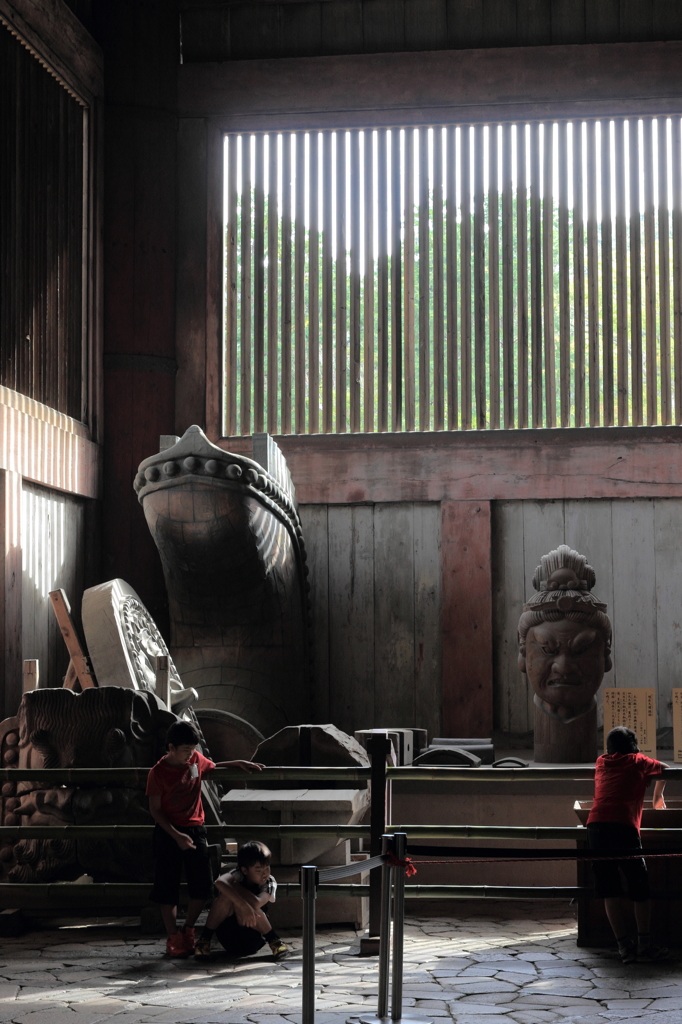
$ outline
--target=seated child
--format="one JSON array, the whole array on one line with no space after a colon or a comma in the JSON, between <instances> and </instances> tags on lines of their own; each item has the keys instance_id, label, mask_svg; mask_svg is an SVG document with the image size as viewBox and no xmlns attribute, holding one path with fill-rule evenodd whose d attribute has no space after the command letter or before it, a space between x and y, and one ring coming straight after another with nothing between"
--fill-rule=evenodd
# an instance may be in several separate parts
<instances>
[{"instance_id":1,"label":"seated child","mask_svg":"<svg viewBox=\"0 0 682 1024\"><path fill-rule=\"evenodd\" d=\"M267 942L276 960L284 959L290 951L273 929L267 916L267 904L275 902L277 884L270 872L271 852L262 842L250 841L242 846L238 853L237 868L220 876L215 883L218 895L209 912L205 926L195 948L195 959L207 961L211 957L210 947L214 933L227 952L233 957L246 957L256 952Z\"/></svg>"},{"instance_id":2,"label":"seated child","mask_svg":"<svg viewBox=\"0 0 682 1024\"><path fill-rule=\"evenodd\" d=\"M216 764L198 751L199 735L191 723L179 720L170 726L167 735L168 751L149 772L146 791L149 798L150 813L155 822L153 838L154 866L154 884L149 900L160 904L161 913L167 933L166 954L172 957L184 957L193 953L195 945L194 925L207 900L211 898L213 888L201 791L202 781L216 767L238 767L248 772L261 770L264 765L238 760ZM182 932L177 927L177 909L183 868L186 875L190 899Z\"/></svg>"},{"instance_id":3,"label":"seated child","mask_svg":"<svg viewBox=\"0 0 682 1024\"><path fill-rule=\"evenodd\" d=\"M595 776L595 795L587 823L588 847L598 850L642 850L640 830L645 790L651 778L658 776L667 765L639 753L637 737L633 731L621 726L610 731L606 740L607 753L597 758ZM594 861L595 894L604 900L606 913L617 943L622 962L627 964L638 960L649 961L659 959L668 951L650 943L651 902L648 873L644 859ZM624 895L621 874L626 881L628 899L632 901L637 928L637 943L629 935L629 907ZM653 808L666 809L663 794L665 782L659 779L654 785Z\"/></svg>"}]
</instances>

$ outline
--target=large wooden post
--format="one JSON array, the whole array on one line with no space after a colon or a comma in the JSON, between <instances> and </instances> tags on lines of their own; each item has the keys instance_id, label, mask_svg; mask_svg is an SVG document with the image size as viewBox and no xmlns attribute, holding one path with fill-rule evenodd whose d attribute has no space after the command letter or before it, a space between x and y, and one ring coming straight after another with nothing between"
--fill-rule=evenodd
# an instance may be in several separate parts
<instances>
[{"instance_id":1,"label":"large wooden post","mask_svg":"<svg viewBox=\"0 0 682 1024\"><path fill-rule=\"evenodd\" d=\"M491 551L491 514L489 501L442 501L441 506L442 613L442 687L443 731L446 736L490 737L493 722L492 595Z\"/></svg>"}]
</instances>

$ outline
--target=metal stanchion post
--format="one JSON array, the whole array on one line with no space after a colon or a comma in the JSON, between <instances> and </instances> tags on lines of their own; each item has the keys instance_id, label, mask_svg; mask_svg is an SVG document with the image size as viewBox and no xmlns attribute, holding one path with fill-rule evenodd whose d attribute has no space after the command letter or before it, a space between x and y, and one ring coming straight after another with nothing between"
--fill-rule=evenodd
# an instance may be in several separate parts
<instances>
[{"instance_id":1,"label":"metal stanchion post","mask_svg":"<svg viewBox=\"0 0 682 1024\"><path fill-rule=\"evenodd\" d=\"M301 895L303 902L302 937L303 941L302 962L302 1024L314 1024L315 1018L315 907L317 884L317 866L305 865L300 868Z\"/></svg>"},{"instance_id":2,"label":"metal stanchion post","mask_svg":"<svg viewBox=\"0 0 682 1024\"><path fill-rule=\"evenodd\" d=\"M391 743L386 734L377 733L370 737L367 748L371 759L371 778L370 782L371 798L370 825L371 829L370 856L377 856L381 851L382 836L386 827L386 808L387 794L386 759L390 750ZM380 906L380 897L381 883L378 873L372 871L370 875L369 914L369 932L361 938L360 956L371 956L379 954Z\"/></svg>"},{"instance_id":3,"label":"metal stanchion post","mask_svg":"<svg viewBox=\"0 0 682 1024\"><path fill-rule=\"evenodd\" d=\"M393 944L391 1010L391 1020L403 1024L433 1024L433 1021L425 1017L410 1017L402 1015L403 983L404 925L405 899L405 873L403 867L396 867L394 877L393 910ZM401 862L405 860L407 844L407 833L394 833L394 850L396 858Z\"/></svg>"},{"instance_id":4,"label":"metal stanchion post","mask_svg":"<svg viewBox=\"0 0 682 1024\"><path fill-rule=\"evenodd\" d=\"M378 997L377 1015L362 1015L353 1019L353 1024L357 1021L361 1024L380 1024L387 1017L388 1011L389 979L390 975L391 901L392 874L394 869L386 862L381 869L380 945L379 954ZM382 838L382 853L386 854L391 847L393 838L391 834L384 834Z\"/></svg>"}]
</instances>

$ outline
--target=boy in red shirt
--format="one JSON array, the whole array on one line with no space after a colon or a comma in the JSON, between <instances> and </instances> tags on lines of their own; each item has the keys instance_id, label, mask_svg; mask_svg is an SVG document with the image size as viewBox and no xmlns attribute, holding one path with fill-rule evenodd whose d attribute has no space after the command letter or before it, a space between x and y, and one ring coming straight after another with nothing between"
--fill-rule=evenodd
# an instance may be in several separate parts
<instances>
[{"instance_id":1,"label":"boy in red shirt","mask_svg":"<svg viewBox=\"0 0 682 1024\"><path fill-rule=\"evenodd\" d=\"M666 809L663 794L665 783L659 776L668 765L640 754L636 733L622 726L614 729L607 736L607 753L597 758L595 774L595 795L587 823L588 846L596 850L641 851L640 829L645 791L652 777L659 777L654 787L653 808ZM648 874L644 859L629 859L621 861L594 861L595 894L604 900L606 913L618 945L618 949L623 963L631 963L637 959L649 961L661 958L667 951L650 943L651 902ZM630 915L621 880L621 873L626 878L628 898L633 904L638 936L636 944L628 935Z\"/></svg>"},{"instance_id":2,"label":"boy in red shirt","mask_svg":"<svg viewBox=\"0 0 682 1024\"><path fill-rule=\"evenodd\" d=\"M168 751L149 772L146 790L150 812L155 822L153 838L155 877L150 899L161 905L161 913L167 933L166 953L172 957L186 956L194 952L195 943L194 925L206 902L213 894L213 879L209 859L201 791L202 780L216 767L239 767L248 772L262 770L263 765L241 760L215 763L198 751L199 737L193 726L186 721L177 721L169 729L167 735ZM184 926L181 932L177 926L177 907L183 865L185 869L190 898Z\"/></svg>"}]
</instances>

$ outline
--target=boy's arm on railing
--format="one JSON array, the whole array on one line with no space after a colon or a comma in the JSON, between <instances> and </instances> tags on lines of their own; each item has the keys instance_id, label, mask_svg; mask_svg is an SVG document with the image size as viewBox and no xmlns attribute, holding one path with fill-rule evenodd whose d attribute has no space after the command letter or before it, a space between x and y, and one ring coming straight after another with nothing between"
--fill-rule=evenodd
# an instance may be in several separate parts
<instances>
[{"instance_id":1,"label":"boy's arm on railing","mask_svg":"<svg viewBox=\"0 0 682 1024\"><path fill-rule=\"evenodd\" d=\"M215 763L215 769L240 769L245 772L249 773L262 771L266 766L263 764L240 759L235 760L218 762Z\"/></svg>"}]
</instances>

